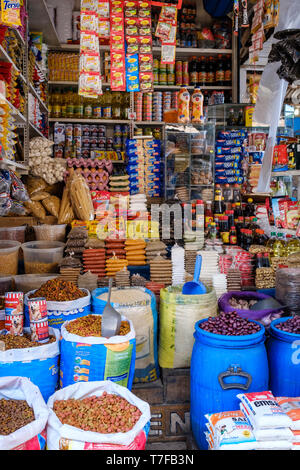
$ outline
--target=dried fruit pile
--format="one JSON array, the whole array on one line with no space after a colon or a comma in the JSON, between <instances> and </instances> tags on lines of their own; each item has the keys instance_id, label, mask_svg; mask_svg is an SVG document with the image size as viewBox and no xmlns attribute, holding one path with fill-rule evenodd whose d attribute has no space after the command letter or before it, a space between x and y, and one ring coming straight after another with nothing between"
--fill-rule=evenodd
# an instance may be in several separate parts
<instances>
[{"instance_id":1,"label":"dried fruit pile","mask_svg":"<svg viewBox=\"0 0 300 470\"><path fill-rule=\"evenodd\" d=\"M73 399L65 400L59 400L54 403L53 410L61 422L78 428L87 431L97 432L104 434L122 432L124 433L130 431L138 421L141 415L141 411L122 397L105 392L99 397L93 396L80 400Z\"/></svg>"},{"instance_id":2,"label":"dried fruit pile","mask_svg":"<svg viewBox=\"0 0 300 470\"><path fill-rule=\"evenodd\" d=\"M276 326L276 328L282 331L295 334L300 334L300 316L294 316L286 321L277 323Z\"/></svg>"},{"instance_id":3,"label":"dried fruit pile","mask_svg":"<svg viewBox=\"0 0 300 470\"><path fill-rule=\"evenodd\" d=\"M10 400L0 399L0 435L8 435L12 433L35 420L34 412L32 408L29 406L25 400Z\"/></svg>"},{"instance_id":4,"label":"dried fruit pile","mask_svg":"<svg viewBox=\"0 0 300 470\"><path fill-rule=\"evenodd\" d=\"M29 296L29 298L44 297L48 301L70 301L87 296L84 292L77 288L77 287L74 283L60 279L56 278L46 282L34 293Z\"/></svg>"},{"instance_id":5,"label":"dried fruit pile","mask_svg":"<svg viewBox=\"0 0 300 470\"><path fill-rule=\"evenodd\" d=\"M102 337L101 330L101 325L102 317L99 315L87 315L87 316L79 318L69 323L66 327L67 331L72 334L85 337L89 336ZM127 335L130 330L130 324L126 321L122 321L119 334L120 336Z\"/></svg>"},{"instance_id":6,"label":"dried fruit pile","mask_svg":"<svg viewBox=\"0 0 300 470\"><path fill-rule=\"evenodd\" d=\"M5 346L5 350L16 349L31 348L33 347L44 346L44 344L31 341L31 335L26 333L25 332L23 336L15 336L10 334L4 335L0 335L0 342L4 342ZM56 340L55 336L50 336L47 345L56 341Z\"/></svg>"},{"instance_id":7,"label":"dried fruit pile","mask_svg":"<svg viewBox=\"0 0 300 470\"><path fill-rule=\"evenodd\" d=\"M260 326L252 321L249 321L240 317L236 312L226 313L221 312L219 316L211 318L199 325L199 329L200 328L211 333L230 336L236 336L247 335L256 333L261 330L261 326Z\"/></svg>"}]
</instances>

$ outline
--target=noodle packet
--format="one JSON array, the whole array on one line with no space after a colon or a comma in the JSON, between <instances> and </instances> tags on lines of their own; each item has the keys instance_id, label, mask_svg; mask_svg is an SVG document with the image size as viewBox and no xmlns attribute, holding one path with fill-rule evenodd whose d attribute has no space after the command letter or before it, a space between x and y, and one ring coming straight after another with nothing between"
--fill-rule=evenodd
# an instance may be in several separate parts
<instances>
[{"instance_id":1,"label":"noodle packet","mask_svg":"<svg viewBox=\"0 0 300 470\"><path fill-rule=\"evenodd\" d=\"M22 26L21 20L20 17L20 2L18 1L5 0L1 0L1 24L13 28L17 28L21 26Z\"/></svg>"},{"instance_id":2,"label":"noodle packet","mask_svg":"<svg viewBox=\"0 0 300 470\"><path fill-rule=\"evenodd\" d=\"M271 391L264 391L264 392L241 394L236 395L241 401L244 406L246 416L249 418L255 427L260 429L277 428L275 427L282 428L289 427L293 424L291 418L285 413L276 400Z\"/></svg>"},{"instance_id":3,"label":"noodle packet","mask_svg":"<svg viewBox=\"0 0 300 470\"><path fill-rule=\"evenodd\" d=\"M231 411L205 415L208 421L207 426L214 444L214 450L255 450L257 443L252 431L251 425L245 416L239 409L235 411Z\"/></svg>"}]
</instances>

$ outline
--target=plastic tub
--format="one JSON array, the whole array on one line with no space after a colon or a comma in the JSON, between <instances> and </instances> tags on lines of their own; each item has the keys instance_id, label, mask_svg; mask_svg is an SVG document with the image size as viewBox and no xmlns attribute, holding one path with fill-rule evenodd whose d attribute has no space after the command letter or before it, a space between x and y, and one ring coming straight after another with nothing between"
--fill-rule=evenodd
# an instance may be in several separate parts
<instances>
[{"instance_id":1,"label":"plastic tub","mask_svg":"<svg viewBox=\"0 0 300 470\"><path fill-rule=\"evenodd\" d=\"M15 290L21 292L26 293L30 291L40 289L41 285L45 283L49 280L53 279L57 277L58 276L54 274L50 275L32 274L24 274L26 275L22 275L16 276L14 277L15 285ZM1 277L0 279L0 293L1 291Z\"/></svg>"},{"instance_id":2,"label":"plastic tub","mask_svg":"<svg viewBox=\"0 0 300 470\"><path fill-rule=\"evenodd\" d=\"M18 272L18 266L19 250L21 246L21 243L17 241L7 240L0 240L0 275L16 275Z\"/></svg>"},{"instance_id":3,"label":"plastic tub","mask_svg":"<svg viewBox=\"0 0 300 470\"><path fill-rule=\"evenodd\" d=\"M55 241L36 241L32 242L28 242L22 245L24 255L25 273L28 274L33 274L54 273L58 272L59 264L61 262L65 245L64 243Z\"/></svg>"},{"instance_id":4,"label":"plastic tub","mask_svg":"<svg viewBox=\"0 0 300 470\"><path fill-rule=\"evenodd\" d=\"M34 232L35 232L36 240L41 241L58 241L63 242L65 241L66 229L66 224L56 225L50 225L45 224L41 225L33 226Z\"/></svg>"},{"instance_id":5,"label":"plastic tub","mask_svg":"<svg viewBox=\"0 0 300 470\"><path fill-rule=\"evenodd\" d=\"M26 226L19 226L15 227L1 227L0 230L0 240L10 240L17 241L21 243L25 243L25 236Z\"/></svg>"}]
</instances>

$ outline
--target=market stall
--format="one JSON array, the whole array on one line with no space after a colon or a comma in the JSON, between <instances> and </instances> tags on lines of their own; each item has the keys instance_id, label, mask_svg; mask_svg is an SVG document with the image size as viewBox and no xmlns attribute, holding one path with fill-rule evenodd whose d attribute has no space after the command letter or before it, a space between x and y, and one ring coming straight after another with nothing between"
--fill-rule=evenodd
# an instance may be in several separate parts
<instances>
[{"instance_id":1,"label":"market stall","mask_svg":"<svg viewBox=\"0 0 300 470\"><path fill-rule=\"evenodd\" d=\"M299 81L299 29L284 34L279 10L294 0L245 2L114 0L25 0L20 4L1 1L0 48L0 411L6 419L20 413L10 426L0 425L0 448L67 450L146 450L154 443L193 442L195 449L270 450L296 450L300 443L300 371L299 352L300 328L300 167L299 138L294 135L294 108L283 106L277 123L257 121L256 96L262 96L256 69L265 40L277 33L279 42L271 51L270 62L279 64L275 79ZM247 57L255 72L248 79L248 91L240 90L240 61ZM252 413L252 402L258 403L260 414ZM288 55L288 60L280 55L281 48Z\"/></svg>"}]
</instances>

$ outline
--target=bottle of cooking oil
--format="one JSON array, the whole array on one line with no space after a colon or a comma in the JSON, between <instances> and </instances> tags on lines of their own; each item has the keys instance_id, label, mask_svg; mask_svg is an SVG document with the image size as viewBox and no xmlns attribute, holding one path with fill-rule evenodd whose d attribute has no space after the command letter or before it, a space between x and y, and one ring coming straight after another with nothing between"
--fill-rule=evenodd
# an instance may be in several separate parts
<instances>
[{"instance_id":1,"label":"bottle of cooking oil","mask_svg":"<svg viewBox=\"0 0 300 470\"><path fill-rule=\"evenodd\" d=\"M273 252L273 246L276 239L276 232L271 232L271 235L269 239L266 244L266 248L267 247L271 249L270 255L272 256Z\"/></svg>"},{"instance_id":2,"label":"bottle of cooking oil","mask_svg":"<svg viewBox=\"0 0 300 470\"><path fill-rule=\"evenodd\" d=\"M63 118L67 118L67 97L66 93L61 92L60 96L61 110L61 117Z\"/></svg>"},{"instance_id":3,"label":"bottle of cooking oil","mask_svg":"<svg viewBox=\"0 0 300 470\"><path fill-rule=\"evenodd\" d=\"M56 118L60 118L61 116L61 95L58 89L56 89L54 94L53 97L53 117Z\"/></svg>"},{"instance_id":4,"label":"bottle of cooking oil","mask_svg":"<svg viewBox=\"0 0 300 470\"><path fill-rule=\"evenodd\" d=\"M288 256L292 254L300 251L300 240L295 236L287 235L288 241L287 239L286 252L286 256Z\"/></svg>"},{"instance_id":5,"label":"bottle of cooking oil","mask_svg":"<svg viewBox=\"0 0 300 470\"><path fill-rule=\"evenodd\" d=\"M74 114L75 108L74 104L75 96L74 96L72 88L70 88L67 93L66 100L66 112L67 118L74 118Z\"/></svg>"},{"instance_id":6,"label":"bottle of cooking oil","mask_svg":"<svg viewBox=\"0 0 300 470\"><path fill-rule=\"evenodd\" d=\"M277 236L273 245L273 250L272 257L284 257L285 255L285 244L283 240L283 234L281 233L277 233Z\"/></svg>"}]
</instances>

